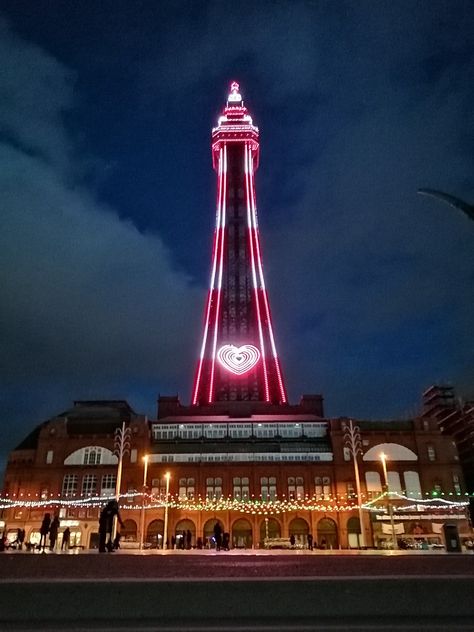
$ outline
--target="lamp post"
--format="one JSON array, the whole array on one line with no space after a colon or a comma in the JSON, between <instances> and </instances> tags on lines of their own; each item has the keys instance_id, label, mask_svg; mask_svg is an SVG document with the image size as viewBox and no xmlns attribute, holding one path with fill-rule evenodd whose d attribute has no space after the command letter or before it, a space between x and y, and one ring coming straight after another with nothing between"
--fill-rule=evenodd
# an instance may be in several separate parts
<instances>
[{"instance_id":1,"label":"lamp post","mask_svg":"<svg viewBox=\"0 0 474 632\"><path fill-rule=\"evenodd\" d=\"M390 493L386 460L387 462L387 456L382 452L380 456L382 463L385 485L387 496L387 501L388 511L390 519L392 532L392 540L394 549L398 549L393 511L393 507L390 501Z\"/></svg>"},{"instance_id":2,"label":"lamp post","mask_svg":"<svg viewBox=\"0 0 474 632\"><path fill-rule=\"evenodd\" d=\"M114 452L118 457L117 474L115 495L117 502L119 502L121 489L122 472L123 464L123 459L126 453L130 453L131 441L131 429L126 427L126 423L123 421L121 428L117 428L115 432L114 445ZM117 516L114 517L113 534L113 538L115 538L117 531Z\"/></svg>"},{"instance_id":3,"label":"lamp post","mask_svg":"<svg viewBox=\"0 0 474 632\"><path fill-rule=\"evenodd\" d=\"M164 527L163 544L163 549L167 550L168 546L168 514L169 484L171 475L170 472L166 472L165 475L166 482L165 503Z\"/></svg>"},{"instance_id":4,"label":"lamp post","mask_svg":"<svg viewBox=\"0 0 474 632\"><path fill-rule=\"evenodd\" d=\"M144 537L145 515L145 496L147 488L147 476L149 457L148 455L143 456L144 468L143 488L142 495L141 521L140 524L140 543L139 547L141 551L143 548Z\"/></svg>"},{"instance_id":5,"label":"lamp post","mask_svg":"<svg viewBox=\"0 0 474 632\"><path fill-rule=\"evenodd\" d=\"M365 536L363 518L362 501L361 494L360 479L358 463L358 455L362 453L362 444L360 432L360 428L358 426L354 426L352 419L343 427L344 431L344 444L349 450L353 458L357 498L360 527L360 535L359 548L365 548Z\"/></svg>"}]
</instances>

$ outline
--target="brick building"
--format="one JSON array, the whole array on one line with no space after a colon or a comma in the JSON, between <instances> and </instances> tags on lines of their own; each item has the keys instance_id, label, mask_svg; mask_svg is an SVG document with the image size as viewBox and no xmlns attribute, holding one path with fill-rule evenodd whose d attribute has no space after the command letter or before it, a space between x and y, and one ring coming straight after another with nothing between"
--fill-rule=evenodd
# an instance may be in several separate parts
<instances>
[{"instance_id":1,"label":"brick building","mask_svg":"<svg viewBox=\"0 0 474 632\"><path fill-rule=\"evenodd\" d=\"M123 461L121 511L125 526L122 535L126 546L137 546L143 519L143 539L149 546L163 546L166 492L165 472L170 472L168 504L168 546L174 537L179 547L183 532L191 531L191 546L208 543L217 520L230 535L232 547L262 547L266 539L295 537L297 545L305 546L310 532L316 542L332 548L359 547L360 533L353 456L347 445L346 419L325 419L321 396L304 396L299 405L275 406L243 402L228 402L201 409L181 405L177 397L161 397L156 421L135 413L125 401L75 402L72 408L38 426L10 455L4 480L2 520L11 541L19 528L25 528L27 541L38 542L40 524L45 511L60 515L62 530L68 525L72 532L72 543L93 548L97 546L98 513L106 496L114 495L118 469L114 443L115 431L125 423L131 443ZM465 539L471 534L464 507L449 502L464 500L465 491L457 450L452 438L441 434L434 418L387 422L357 421L363 455L358 456L365 546L383 546L392 539L392 528L387 511L387 497L380 498L385 485L380 453L386 453L390 496L399 544L423 539L432 543L443 541L441 525L454 522ZM146 510L142 513L142 500L145 454L147 458Z\"/></svg>"}]
</instances>

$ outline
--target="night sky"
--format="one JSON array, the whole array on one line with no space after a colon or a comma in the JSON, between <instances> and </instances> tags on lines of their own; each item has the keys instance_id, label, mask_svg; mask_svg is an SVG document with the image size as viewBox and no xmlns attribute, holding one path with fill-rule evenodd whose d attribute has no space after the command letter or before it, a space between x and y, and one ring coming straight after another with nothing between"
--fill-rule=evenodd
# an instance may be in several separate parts
<instances>
[{"instance_id":1,"label":"night sky","mask_svg":"<svg viewBox=\"0 0 474 632\"><path fill-rule=\"evenodd\" d=\"M474 5L470 0L209 2L114 0L0 0L0 329L2 458L34 425L70 406L74 399L127 399L136 411L155 416L157 394L179 394L183 403L189 403L208 283L215 212L215 175L211 166L210 133L225 102L230 80L239 80L244 100L261 132L261 160L256 179L265 271L279 351L291 401L295 404L302 393L323 393L327 415L392 419L415 414L423 390L436 381L454 384L463 397L473 397L474 221L435 199L416 195L419 187L438 188L474 203Z\"/></svg>"}]
</instances>

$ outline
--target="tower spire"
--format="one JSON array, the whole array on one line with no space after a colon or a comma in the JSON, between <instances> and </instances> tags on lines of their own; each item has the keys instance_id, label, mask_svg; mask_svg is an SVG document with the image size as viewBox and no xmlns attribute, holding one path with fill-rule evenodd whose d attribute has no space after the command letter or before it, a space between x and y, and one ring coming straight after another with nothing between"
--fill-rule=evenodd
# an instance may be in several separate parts
<instances>
[{"instance_id":1,"label":"tower spire","mask_svg":"<svg viewBox=\"0 0 474 632\"><path fill-rule=\"evenodd\" d=\"M217 208L211 271L211 279L205 314L203 338L193 391L193 404L211 404L218 401L262 401L274 403L286 403L287 399L275 342L268 298L264 280L260 241L258 228L254 173L258 166L259 150L259 133L243 103L239 85L235 80L231 85L226 105L212 133L213 166L217 174Z\"/></svg>"}]
</instances>

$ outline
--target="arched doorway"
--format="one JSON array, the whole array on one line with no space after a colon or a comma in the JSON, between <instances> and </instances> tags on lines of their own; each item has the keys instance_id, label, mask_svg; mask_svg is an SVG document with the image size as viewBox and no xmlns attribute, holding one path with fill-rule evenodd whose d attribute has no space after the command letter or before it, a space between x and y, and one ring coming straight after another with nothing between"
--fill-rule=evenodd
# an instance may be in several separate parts
<instances>
[{"instance_id":1,"label":"arched doorway","mask_svg":"<svg viewBox=\"0 0 474 632\"><path fill-rule=\"evenodd\" d=\"M338 549L338 539L337 526L333 519L328 518L324 518L319 521L317 528L317 541L320 548L331 549Z\"/></svg>"},{"instance_id":2,"label":"arched doorway","mask_svg":"<svg viewBox=\"0 0 474 632\"><path fill-rule=\"evenodd\" d=\"M361 532L360 521L358 517L353 516L347 521L348 543L349 548L360 548L361 544L360 537L361 539Z\"/></svg>"},{"instance_id":3,"label":"arched doorway","mask_svg":"<svg viewBox=\"0 0 474 632\"><path fill-rule=\"evenodd\" d=\"M152 548L163 548L164 520L154 520L147 526L146 537L146 543L150 544Z\"/></svg>"},{"instance_id":4,"label":"arched doorway","mask_svg":"<svg viewBox=\"0 0 474 632\"><path fill-rule=\"evenodd\" d=\"M216 518L212 518L207 521L204 525L203 530L203 544L205 548L215 548L214 533L214 527L217 521L220 525L223 534L224 532L224 525L222 521Z\"/></svg>"},{"instance_id":5,"label":"arched doorway","mask_svg":"<svg viewBox=\"0 0 474 632\"><path fill-rule=\"evenodd\" d=\"M232 529L232 533L231 540L233 548L252 548L252 529L251 525L248 520L244 519L239 519L233 524Z\"/></svg>"},{"instance_id":6,"label":"arched doorway","mask_svg":"<svg viewBox=\"0 0 474 632\"><path fill-rule=\"evenodd\" d=\"M124 520L124 526L120 529L121 539L126 542L137 542L137 525L135 521L130 519Z\"/></svg>"},{"instance_id":7,"label":"arched doorway","mask_svg":"<svg viewBox=\"0 0 474 632\"><path fill-rule=\"evenodd\" d=\"M189 519L183 519L178 522L175 527L175 545L177 549L190 549L195 544L196 534L196 529L195 525L193 521Z\"/></svg>"},{"instance_id":8,"label":"arched doorway","mask_svg":"<svg viewBox=\"0 0 474 632\"><path fill-rule=\"evenodd\" d=\"M307 538L309 531L309 526L305 519L299 518L294 518L289 525L289 536L293 535L295 538L295 544L302 546L307 546Z\"/></svg>"},{"instance_id":9,"label":"arched doorway","mask_svg":"<svg viewBox=\"0 0 474 632\"><path fill-rule=\"evenodd\" d=\"M272 518L266 518L261 522L260 527L260 546L263 546L264 541L267 537L270 538L281 538L281 527L279 523L276 519Z\"/></svg>"}]
</instances>

